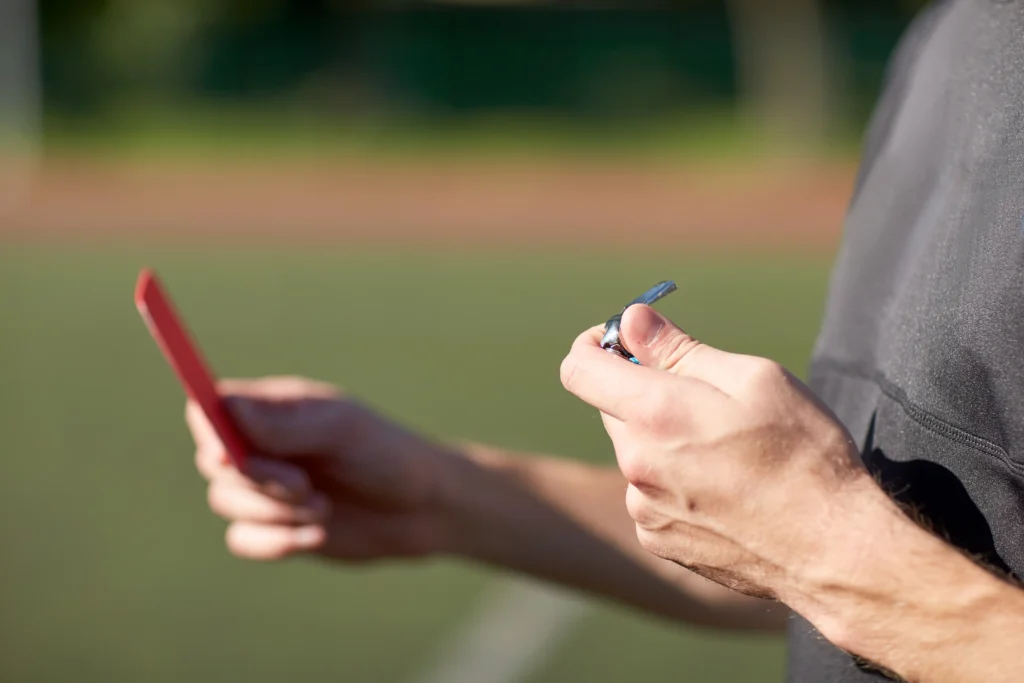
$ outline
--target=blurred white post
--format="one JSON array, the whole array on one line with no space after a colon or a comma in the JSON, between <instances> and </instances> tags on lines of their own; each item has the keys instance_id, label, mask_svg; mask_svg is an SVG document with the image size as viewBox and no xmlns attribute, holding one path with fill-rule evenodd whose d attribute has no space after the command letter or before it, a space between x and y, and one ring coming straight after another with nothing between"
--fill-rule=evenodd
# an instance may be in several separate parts
<instances>
[{"instance_id":1,"label":"blurred white post","mask_svg":"<svg viewBox=\"0 0 1024 683\"><path fill-rule=\"evenodd\" d=\"M790 143L806 142L812 146L820 142L826 132L829 112L828 101L829 52L825 40L826 29L820 0L727 0L744 109L770 134L783 137Z\"/></svg>"},{"instance_id":2,"label":"blurred white post","mask_svg":"<svg viewBox=\"0 0 1024 683\"><path fill-rule=\"evenodd\" d=\"M0 216L14 209L29 193L38 166L41 149L42 117L41 68L39 46L38 12L36 0L0 0Z\"/></svg>"}]
</instances>

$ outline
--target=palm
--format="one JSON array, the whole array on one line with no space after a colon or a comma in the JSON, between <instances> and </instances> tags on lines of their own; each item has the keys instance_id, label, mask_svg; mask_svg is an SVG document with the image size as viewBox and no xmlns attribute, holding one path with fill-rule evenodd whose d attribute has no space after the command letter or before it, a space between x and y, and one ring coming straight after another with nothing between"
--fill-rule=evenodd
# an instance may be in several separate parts
<instances>
[{"instance_id":1,"label":"palm","mask_svg":"<svg viewBox=\"0 0 1024 683\"><path fill-rule=\"evenodd\" d=\"M249 558L275 559L299 552L315 552L324 556L353 561L423 554L438 542L441 516L436 502L445 451L344 396L328 385L299 378L224 381L221 388L226 404L252 442L255 451L245 472L236 471L225 459L223 448L203 413L192 404L186 416L197 444L197 466L210 481L209 496L212 510L229 520L228 543L233 552Z\"/></svg>"}]
</instances>

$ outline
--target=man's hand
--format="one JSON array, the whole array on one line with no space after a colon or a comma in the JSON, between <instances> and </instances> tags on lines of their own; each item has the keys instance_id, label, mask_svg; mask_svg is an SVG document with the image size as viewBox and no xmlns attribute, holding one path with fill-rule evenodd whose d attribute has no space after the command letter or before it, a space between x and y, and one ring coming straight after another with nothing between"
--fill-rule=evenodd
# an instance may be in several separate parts
<instances>
[{"instance_id":1,"label":"man's hand","mask_svg":"<svg viewBox=\"0 0 1024 683\"><path fill-rule=\"evenodd\" d=\"M637 367L599 348L599 327L580 335L562 366L562 380L567 389L598 409L614 445L619 465L629 484L625 500L643 547L743 593L791 602L801 587L794 582L801 565L813 564L827 549L824 542L847 512L843 508L848 492L868 490L872 484L847 433L796 378L769 360L723 352L696 341L648 306L630 306L622 320L621 337L642 364Z\"/></svg>"},{"instance_id":2,"label":"man's hand","mask_svg":"<svg viewBox=\"0 0 1024 683\"><path fill-rule=\"evenodd\" d=\"M446 554L511 569L618 600L667 617L713 627L777 631L782 628L787 613L777 605L742 597L642 551L620 497L626 483L614 468L599 468L572 461L512 453L477 445L445 448L407 431L324 384L294 377L224 382L221 389L228 406L258 450L248 458L244 473L234 468L198 407L190 404L185 415L197 445L197 467L209 481L209 505L229 522L227 544L236 555L255 560L275 560L306 553L347 562Z\"/></svg>"},{"instance_id":3,"label":"man's hand","mask_svg":"<svg viewBox=\"0 0 1024 683\"><path fill-rule=\"evenodd\" d=\"M620 468L629 482L625 500L641 543L648 551L747 594L777 598L805 616L832 642L914 682L1020 681L1024 673L1019 653L1024 640L1024 592L979 568L956 549L917 526L878 487L862 465L848 433L797 379L769 360L727 353L701 344L647 306L631 306L622 317L621 338L642 365L632 364L599 348L600 327L581 334L562 366L562 381L569 390L599 410L615 448Z\"/></svg>"},{"instance_id":4,"label":"man's hand","mask_svg":"<svg viewBox=\"0 0 1024 683\"><path fill-rule=\"evenodd\" d=\"M301 553L312 553L350 561L363 561L389 557L416 557L442 549L445 525L439 493L442 463L452 457L428 441L407 432L346 397L328 385L297 378L270 378L261 380L224 382L221 387L229 409L260 451L249 459L244 473L234 469L199 407L189 403L185 416L197 446L196 461L200 472L209 480L208 501L214 511L231 522L227 534L227 544L234 554L251 559L274 560Z\"/></svg>"}]
</instances>

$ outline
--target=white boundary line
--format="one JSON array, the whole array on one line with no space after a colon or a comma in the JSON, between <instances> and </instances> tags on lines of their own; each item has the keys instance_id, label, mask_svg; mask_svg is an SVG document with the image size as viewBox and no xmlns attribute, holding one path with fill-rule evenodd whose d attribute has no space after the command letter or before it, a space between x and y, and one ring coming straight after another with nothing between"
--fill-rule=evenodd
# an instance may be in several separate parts
<instances>
[{"instance_id":1,"label":"white boundary line","mask_svg":"<svg viewBox=\"0 0 1024 683\"><path fill-rule=\"evenodd\" d=\"M572 629L589 611L589 606L583 599L542 584L518 578L503 581L485 595L474 612L452 633L442 643L435 660L426 674L415 677L411 683L517 683L527 680L557 649Z\"/></svg>"}]
</instances>

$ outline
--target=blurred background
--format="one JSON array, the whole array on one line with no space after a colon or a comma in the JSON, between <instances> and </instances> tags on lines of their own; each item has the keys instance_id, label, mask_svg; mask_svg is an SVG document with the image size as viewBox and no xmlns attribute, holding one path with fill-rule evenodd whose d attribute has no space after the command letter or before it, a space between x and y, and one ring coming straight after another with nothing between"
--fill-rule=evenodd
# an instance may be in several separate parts
<instances>
[{"instance_id":1,"label":"blurred background","mask_svg":"<svg viewBox=\"0 0 1024 683\"><path fill-rule=\"evenodd\" d=\"M782 681L785 653L780 639L697 632L604 603L450 560L337 569L309 563L263 566L236 561L223 549L223 524L208 513L181 416L183 396L131 305L133 280L142 266L157 267L219 374L233 376L298 373L338 383L392 416L438 438L469 438L613 465L614 458L598 420L558 384L557 366L573 337L660 279L675 278L681 289L658 306L700 338L730 350L771 356L802 373L814 340L863 130L895 43L922 3L891 0L698 0L669 3L536 2L350 2L331 0L3 0L0 5L0 532L0 679L5 682L307 680L414 683Z\"/></svg>"}]
</instances>

